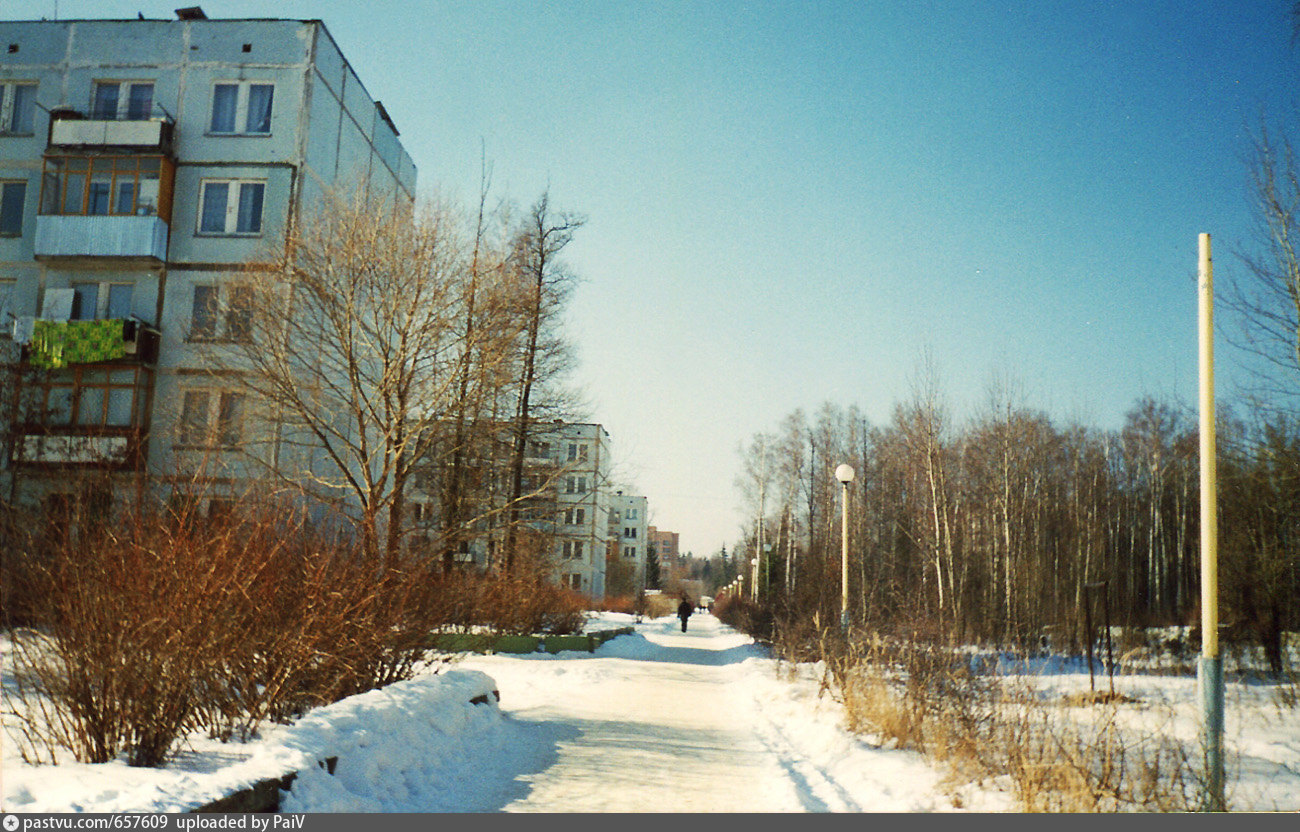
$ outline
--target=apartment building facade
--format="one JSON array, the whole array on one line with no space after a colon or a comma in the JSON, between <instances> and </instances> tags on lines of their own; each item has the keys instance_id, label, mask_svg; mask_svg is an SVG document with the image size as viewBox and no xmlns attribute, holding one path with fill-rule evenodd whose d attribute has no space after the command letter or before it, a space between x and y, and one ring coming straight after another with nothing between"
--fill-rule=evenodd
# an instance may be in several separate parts
<instances>
[{"instance_id":1,"label":"apartment building facade","mask_svg":"<svg viewBox=\"0 0 1300 832\"><path fill-rule=\"evenodd\" d=\"M500 567L509 525L515 524L515 546L528 551L537 543L555 582L598 599L606 594L606 555L610 547L613 492L610 487L611 439L602 424L555 421L532 424L523 461L522 496L518 504L511 504L511 467L514 451L514 429L507 422L499 425L465 451L461 516L451 529L442 513L452 454L449 448L434 446L415 477L408 499L413 529L410 541L417 547L444 546L452 550L444 555L462 566L486 570Z\"/></svg>"},{"instance_id":2,"label":"apartment building facade","mask_svg":"<svg viewBox=\"0 0 1300 832\"><path fill-rule=\"evenodd\" d=\"M610 558L621 566L621 572L630 568L629 586L619 588L625 592L636 593L645 587L646 558L649 542L648 527L648 500L645 496L627 495L617 490L611 499L610 522Z\"/></svg>"},{"instance_id":3,"label":"apartment building facade","mask_svg":"<svg viewBox=\"0 0 1300 832\"><path fill-rule=\"evenodd\" d=\"M0 347L21 396L11 394L0 497L26 505L66 500L81 480L112 481L114 490L163 482L200 464L213 466L213 482L234 495L242 471L237 460L246 438L246 401L209 369L211 350L249 339L249 312L232 286L243 263L270 255L291 224L304 221L329 191L379 193L394 200L414 200L417 172L382 104L373 100L320 20L211 20L185 9L183 19L0 22L0 275Z\"/></svg>"},{"instance_id":4,"label":"apartment building facade","mask_svg":"<svg viewBox=\"0 0 1300 832\"><path fill-rule=\"evenodd\" d=\"M661 587L667 586L673 579L677 578L680 570L679 533L669 531L650 526L647 530L647 538L650 551L654 553L659 566Z\"/></svg>"}]
</instances>

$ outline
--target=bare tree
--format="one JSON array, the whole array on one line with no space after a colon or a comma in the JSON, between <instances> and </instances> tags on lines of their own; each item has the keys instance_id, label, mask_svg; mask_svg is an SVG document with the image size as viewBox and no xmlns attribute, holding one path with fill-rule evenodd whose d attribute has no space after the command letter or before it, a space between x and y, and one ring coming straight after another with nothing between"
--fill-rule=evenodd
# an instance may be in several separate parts
<instances>
[{"instance_id":1,"label":"bare tree","mask_svg":"<svg viewBox=\"0 0 1300 832\"><path fill-rule=\"evenodd\" d=\"M1277 137L1262 126L1254 142L1250 159L1255 227L1255 248L1239 254L1245 271L1233 274L1221 299L1226 307L1236 315L1240 328L1226 330L1230 342L1258 360L1251 365L1255 380L1252 392L1260 405L1295 407L1300 389L1300 171L1292 144L1286 136Z\"/></svg>"},{"instance_id":2,"label":"bare tree","mask_svg":"<svg viewBox=\"0 0 1300 832\"><path fill-rule=\"evenodd\" d=\"M520 337L516 352L517 387L510 469L509 502L512 508L505 541L504 564L508 571L513 564L521 517L520 504L525 495L524 470L529 438L539 411L540 391L552 393L550 405L554 406L561 399L554 385L563 375L569 364L569 347L559 333L559 319L572 282L572 277L559 256L585 221L578 215L552 210L548 193L544 193L530 209L516 238L513 263L521 322L518 328Z\"/></svg>"},{"instance_id":3,"label":"bare tree","mask_svg":"<svg viewBox=\"0 0 1300 832\"><path fill-rule=\"evenodd\" d=\"M491 366L506 359L495 347L496 330L465 326L468 305L481 301L467 265L465 238L454 211L442 204L415 211L398 204L336 198L288 234L281 258L251 266L231 291L240 298L232 342L212 349L208 365L247 394L248 420L259 426L244 443L248 458L265 473L316 499L342 507L356 524L366 553L392 558L400 548L408 484L424 454L473 393L468 388L491 378L491 373L461 373L466 360Z\"/></svg>"}]
</instances>

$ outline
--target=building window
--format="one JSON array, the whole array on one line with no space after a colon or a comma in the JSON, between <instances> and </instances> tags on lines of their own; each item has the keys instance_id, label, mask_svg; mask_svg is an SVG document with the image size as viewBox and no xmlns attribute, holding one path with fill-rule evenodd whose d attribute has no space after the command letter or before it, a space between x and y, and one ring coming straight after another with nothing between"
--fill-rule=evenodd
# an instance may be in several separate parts
<instances>
[{"instance_id":1,"label":"building window","mask_svg":"<svg viewBox=\"0 0 1300 832\"><path fill-rule=\"evenodd\" d=\"M565 586L576 591L581 591L582 581L582 577L580 573L569 573L564 578L563 582Z\"/></svg>"},{"instance_id":2,"label":"building window","mask_svg":"<svg viewBox=\"0 0 1300 832\"><path fill-rule=\"evenodd\" d=\"M214 84L212 115L209 128L211 133L261 135L270 134L274 86L266 83L236 82Z\"/></svg>"},{"instance_id":3,"label":"building window","mask_svg":"<svg viewBox=\"0 0 1300 832\"><path fill-rule=\"evenodd\" d=\"M633 527L625 527L624 532L624 537L628 539L637 539L637 528Z\"/></svg>"},{"instance_id":4,"label":"building window","mask_svg":"<svg viewBox=\"0 0 1300 832\"><path fill-rule=\"evenodd\" d=\"M91 118L99 120L145 120L151 116L153 109L154 82L130 81L98 81L95 85L91 109Z\"/></svg>"},{"instance_id":5,"label":"building window","mask_svg":"<svg viewBox=\"0 0 1300 832\"><path fill-rule=\"evenodd\" d=\"M0 183L0 236L21 236L22 230L26 188L26 181L8 181Z\"/></svg>"},{"instance_id":6,"label":"building window","mask_svg":"<svg viewBox=\"0 0 1300 832\"><path fill-rule=\"evenodd\" d=\"M170 203L172 167L159 156L139 156L63 157L46 157L44 162L39 213L47 215L130 215L153 216L160 214L160 205L164 198ZM166 180L166 196L160 188L163 176Z\"/></svg>"},{"instance_id":7,"label":"building window","mask_svg":"<svg viewBox=\"0 0 1300 832\"><path fill-rule=\"evenodd\" d=\"M574 443L568 444L568 461L572 462L577 461L587 461L588 457L588 446L584 444Z\"/></svg>"},{"instance_id":8,"label":"building window","mask_svg":"<svg viewBox=\"0 0 1300 832\"><path fill-rule=\"evenodd\" d=\"M189 337L190 341L217 341L246 342L251 339L253 322L253 289L247 286L219 286L208 284L198 284L194 286Z\"/></svg>"},{"instance_id":9,"label":"building window","mask_svg":"<svg viewBox=\"0 0 1300 832\"><path fill-rule=\"evenodd\" d=\"M242 437L244 402L244 394L228 391L206 390L188 390L183 394L179 436L179 444L191 446L210 446L231 447L237 445Z\"/></svg>"},{"instance_id":10,"label":"building window","mask_svg":"<svg viewBox=\"0 0 1300 832\"><path fill-rule=\"evenodd\" d=\"M585 524L585 509L581 508L571 508L566 510L564 517L564 521L566 525L581 525Z\"/></svg>"},{"instance_id":11,"label":"building window","mask_svg":"<svg viewBox=\"0 0 1300 832\"><path fill-rule=\"evenodd\" d=\"M637 519L637 509L631 508L627 510L627 520L633 520Z\"/></svg>"},{"instance_id":12,"label":"building window","mask_svg":"<svg viewBox=\"0 0 1300 832\"><path fill-rule=\"evenodd\" d=\"M35 83L0 83L0 134L8 134L29 135L34 133L34 123L36 87Z\"/></svg>"},{"instance_id":13,"label":"building window","mask_svg":"<svg viewBox=\"0 0 1300 832\"><path fill-rule=\"evenodd\" d=\"M138 417L145 403L144 384L146 371L141 368L119 368L107 369L82 367L54 377L43 386L44 400L37 403L41 423L52 425L95 427L129 427L139 423Z\"/></svg>"},{"instance_id":14,"label":"building window","mask_svg":"<svg viewBox=\"0 0 1300 832\"><path fill-rule=\"evenodd\" d=\"M124 319L130 316L133 284L128 283L82 282L70 284L74 293L71 320L116 319Z\"/></svg>"},{"instance_id":15,"label":"building window","mask_svg":"<svg viewBox=\"0 0 1300 832\"><path fill-rule=\"evenodd\" d=\"M205 234L244 235L261 234L263 201L265 181L243 180L205 180L202 184L198 231Z\"/></svg>"},{"instance_id":16,"label":"building window","mask_svg":"<svg viewBox=\"0 0 1300 832\"><path fill-rule=\"evenodd\" d=\"M563 541L562 546L562 557L569 560L576 559L581 559L583 556L583 541Z\"/></svg>"},{"instance_id":17,"label":"building window","mask_svg":"<svg viewBox=\"0 0 1300 832\"><path fill-rule=\"evenodd\" d=\"M566 494L579 494L586 493L587 489L587 480L585 476L568 476L566 479Z\"/></svg>"},{"instance_id":18,"label":"building window","mask_svg":"<svg viewBox=\"0 0 1300 832\"><path fill-rule=\"evenodd\" d=\"M14 312L14 294L16 286L16 279L0 279L0 338L12 337L12 330L11 325L15 317Z\"/></svg>"},{"instance_id":19,"label":"building window","mask_svg":"<svg viewBox=\"0 0 1300 832\"><path fill-rule=\"evenodd\" d=\"M625 546L623 550L624 556L626 558L633 559L637 557L637 548L634 546Z\"/></svg>"}]
</instances>

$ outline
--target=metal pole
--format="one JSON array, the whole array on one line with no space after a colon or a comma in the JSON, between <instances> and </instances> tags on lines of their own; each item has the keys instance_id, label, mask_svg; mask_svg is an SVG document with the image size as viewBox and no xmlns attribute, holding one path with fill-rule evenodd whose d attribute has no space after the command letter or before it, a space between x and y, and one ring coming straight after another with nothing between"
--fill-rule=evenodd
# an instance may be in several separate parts
<instances>
[{"instance_id":1,"label":"metal pole","mask_svg":"<svg viewBox=\"0 0 1300 832\"><path fill-rule=\"evenodd\" d=\"M1198 325L1199 342L1200 434L1200 465L1202 654L1198 665L1198 687L1202 718L1202 741L1205 755L1206 773L1203 809L1209 811L1225 811L1223 746L1224 708L1224 677L1218 637L1217 491L1213 339L1213 284L1210 235L1202 232L1199 236Z\"/></svg>"},{"instance_id":2,"label":"metal pole","mask_svg":"<svg viewBox=\"0 0 1300 832\"><path fill-rule=\"evenodd\" d=\"M849 509L848 505L849 493L849 482L842 482L842 582L841 591L841 628L847 633L849 621Z\"/></svg>"}]
</instances>

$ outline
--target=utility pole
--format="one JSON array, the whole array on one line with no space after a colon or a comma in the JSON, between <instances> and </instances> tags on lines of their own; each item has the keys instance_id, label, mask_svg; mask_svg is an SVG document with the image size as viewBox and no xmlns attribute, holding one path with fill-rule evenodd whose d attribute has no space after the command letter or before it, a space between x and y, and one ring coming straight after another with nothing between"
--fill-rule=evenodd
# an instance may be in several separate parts
<instances>
[{"instance_id":1,"label":"utility pole","mask_svg":"<svg viewBox=\"0 0 1300 832\"><path fill-rule=\"evenodd\" d=\"M1213 284L1210 235L1202 232L1199 236L1198 322L1199 350L1201 569L1202 650L1198 668L1198 688L1202 719L1202 739L1206 769L1203 809L1209 811L1226 811L1224 788L1223 737L1224 715L1224 682L1222 661L1218 637L1217 488L1213 339Z\"/></svg>"}]
</instances>

